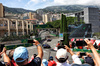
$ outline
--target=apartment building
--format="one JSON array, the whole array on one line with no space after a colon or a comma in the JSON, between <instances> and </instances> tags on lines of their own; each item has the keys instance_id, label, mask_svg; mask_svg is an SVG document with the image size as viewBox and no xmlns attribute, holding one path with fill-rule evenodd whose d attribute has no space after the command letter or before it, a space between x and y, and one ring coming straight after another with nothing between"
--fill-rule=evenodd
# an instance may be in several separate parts
<instances>
[{"instance_id":1,"label":"apartment building","mask_svg":"<svg viewBox=\"0 0 100 66\"><path fill-rule=\"evenodd\" d=\"M1 2L0 4L0 17L4 17L4 8Z\"/></svg>"},{"instance_id":2,"label":"apartment building","mask_svg":"<svg viewBox=\"0 0 100 66\"><path fill-rule=\"evenodd\" d=\"M53 16L51 14L47 13L48 14L43 14L42 17L43 22L46 24L47 22L51 22L52 20L51 16Z\"/></svg>"},{"instance_id":3,"label":"apartment building","mask_svg":"<svg viewBox=\"0 0 100 66\"><path fill-rule=\"evenodd\" d=\"M52 18L51 16L52 20L53 21L62 19L61 18L61 14L52 14Z\"/></svg>"},{"instance_id":4,"label":"apartment building","mask_svg":"<svg viewBox=\"0 0 100 66\"><path fill-rule=\"evenodd\" d=\"M75 14L73 13L65 13L64 15L67 17L75 17Z\"/></svg>"},{"instance_id":5,"label":"apartment building","mask_svg":"<svg viewBox=\"0 0 100 66\"><path fill-rule=\"evenodd\" d=\"M46 25L47 22L51 22L56 20L60 20L61 18L61 14L55 14L45 13L47 14L43 14L42 16L42 20Z\"/></svg>"},{"instance_id":6,"label":"apartment building","mask_svg":"<svg viewBox=\"0 0 100 66\"><path fill-rule=\"evenodd\" d=\"M98 8L89 7L85 8L81 11L75 13L75 18L76 16L79 23L81 21L86 23L87 24L91 24L92 26L92 32L100 32L100 15L99 8Z\"/></svg>"},{"instance_id":7,"label":"apartment building","mask_svg":"<svg viewBox=\"0 0 100 66\"><path fill-rule=\"evenodd\" d=\"M4 11L3 6L4 5L0 4L0 37L6 36L17 35L17 36L20 35L27 35L31 32L33 31L33 22L29 20L27 20L19 19L17 16L16 18L16 14L10 14L10 16L5 16L4 18ZM19 16L21 16L20 14ZM13 15L13 16L12 17L12 15Z\"/></svg>"},{"instance_id":8,"label":"apartment building","mask_svg":"<svg viewBox=\"0 0 100 66\"><path fill-rule=\"evenodd\" d=\"M38 13L41 17L43 13L43 11L39 9L35 12L37 12L37 15Z\"/></svg>"}]
</instances>

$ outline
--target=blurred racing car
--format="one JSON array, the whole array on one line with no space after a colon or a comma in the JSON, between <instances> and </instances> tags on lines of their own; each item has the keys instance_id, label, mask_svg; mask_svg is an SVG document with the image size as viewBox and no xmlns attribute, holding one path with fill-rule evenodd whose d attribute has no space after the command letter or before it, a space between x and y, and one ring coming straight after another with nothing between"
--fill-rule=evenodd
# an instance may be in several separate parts
<instances>
[{"instance_id":1,"label":"blurred racing car","mask_svg":"<svg viewBox=\"0 0 100 66\"><path fill-rule=\"evenodd\" d=\"M45 48L51 48L50 45L46 44L43 44L42 47Z\"/></svg>"},{"instance_id":2,"label":"blurred racing car","mask_svg":"<svg viewBox=\"0 0 100 66\"><path fill-rule=\"evenodd\" d=\"M49 42L53 39L47 39L47 42Z\"/></svg>"}]
</instances>

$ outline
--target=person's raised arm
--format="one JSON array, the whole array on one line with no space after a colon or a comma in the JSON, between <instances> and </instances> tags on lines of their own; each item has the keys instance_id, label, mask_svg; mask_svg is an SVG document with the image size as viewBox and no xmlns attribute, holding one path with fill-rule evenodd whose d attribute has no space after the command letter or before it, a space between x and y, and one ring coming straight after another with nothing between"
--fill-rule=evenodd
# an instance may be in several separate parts
<instances>
[{"instance_id":1,"label":"person's raised arm","mask_svg":"<svg viewBox=\"0 0 100 66\"><path fill-rule=\"evenodd\" d=\"M89 54L91 53L86 52L86 54L87 56L92 58L93 57Z\"/></svg>"},{"instance_id":2,"label":"person's raised arm","mask_svg":"<svg viewBox=\"0 0 100 66\"><path fill-rule=\"evenodd\" d=\"M77 55L74 54L67 45L64 45L68 53L69 52L71 55L74 63L78 64L82 64L80 60Z\"/></svg>"},{"instance_id":3,"label":"person's raised arm","mask_svg":"<svg viewBox=\"0 0 100 66\"><path fill-rule=\"evenodd\" d=\"M100 66L100 59L99 55L93 45L88 39L84 39L87 44L87 47L91 49L93 53L96 63L97 61L98 66Z\"/></svg>"},{"instance_id":4,"label":"person's raised arm","mask_svg":"<svg viewBox=\"0 0 100 66\"><path fill-rule=\"evenodd\" d=\"M6 53L6 48L4 46L2 53L3 51L3 54L4 62L10 63L8 64L11 66L11 61L7 54Z\"/></svg>"},{"instance_id":5,"label":"person's raised arm","mask_svg":"<svg viewBox=\"0 0 100 66\"><path fill-rule=\"evenodd\" d=\"M70 49L68 46L64 45L68 53L69 52L71 55L72 57L74 54Z\"/></svg>"},{"instance_id":6,"label":"person's raised arm","mask_svg":"<svg viewBox=\"0 0 100 66\"><path fill-rule=\"evenodd\" d=\"M36 40L34 40L35 44L37 47L38 53L37 57L40 57L42 61L43 54L43 51L40 43ZM33 42L33 44L34 44L34 43Z\"/></svg>"}]
</instances>

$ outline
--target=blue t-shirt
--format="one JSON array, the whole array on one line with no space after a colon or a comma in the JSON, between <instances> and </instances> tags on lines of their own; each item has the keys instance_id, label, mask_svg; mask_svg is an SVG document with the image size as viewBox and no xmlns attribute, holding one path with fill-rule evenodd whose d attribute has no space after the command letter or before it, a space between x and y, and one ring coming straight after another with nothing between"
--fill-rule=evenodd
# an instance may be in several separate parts
<instances>
[{"instance_id":1,"label":"blue t-shirt","mask_svg":"<svg viewBox=\"0 0 100 66\"><path fill-rule=\"evenodd\" d=\"M31 62L26 65L23 66L41 66L41 59L39 57L35 57L37 58L34 58Z\"/></svg>"}]
</instances>

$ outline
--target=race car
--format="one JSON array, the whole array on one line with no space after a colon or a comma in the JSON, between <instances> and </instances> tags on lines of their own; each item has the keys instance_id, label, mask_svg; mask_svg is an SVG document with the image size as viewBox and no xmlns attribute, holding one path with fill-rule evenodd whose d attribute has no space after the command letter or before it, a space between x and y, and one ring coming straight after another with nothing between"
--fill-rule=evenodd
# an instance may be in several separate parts
<instances>
[{"instance_id":1,"label":"race car","mask_svg":"<svg viewBox=\"0 0 100 66\"><path fill-rule=\"evenodd\" d=\"M50 45L46 44L43 44L42 47L45 48L51 48Z\"/></svg>"},{"instance_id":2,"label":"race car","mask_svg":"<svg viewBox=\"0 0 100 66\"><path fill-rule=\"evenodd\" d=\"M53 39L47 39L47 42L49 42Z\"/></svg>"}]
</instances>

